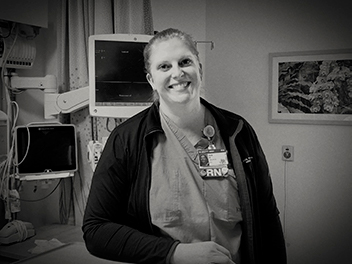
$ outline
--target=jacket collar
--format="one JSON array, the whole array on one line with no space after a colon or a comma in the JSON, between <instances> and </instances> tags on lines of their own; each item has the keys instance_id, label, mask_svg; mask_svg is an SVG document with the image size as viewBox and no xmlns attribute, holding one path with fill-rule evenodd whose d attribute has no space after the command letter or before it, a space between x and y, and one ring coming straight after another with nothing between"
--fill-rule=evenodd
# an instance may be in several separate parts
<instances>
[{"instance_id":1,"label":"jacket collar","mask_svg":"<svg viewBox=\"0 0 352 264\"><path fill-rule=\"evenodd\" d=\"M235 114L224 109L218 107L201 98L201 102L211 113L214 117L220 130L223 137L225 137L223 136L229 137L234 134L239 124L239 122L242 118L239 116Z\"/></svg>"},{"instance_id":2,"label":"jacket collar","mask_svg":"<svg viewBox=\"0 0 352 264\"><path fill-rule=\"evenodd\" d=\"M219 108L200 97L201 102L211 113L214 117L220 130L223 137L229 137L234 134L239 124L239 122L242 118L239 116L226 110ZM145 118L147 119L146 136L154 132L163 132L161 125L160 117L159 112L159 101L152 103L152 105L146 113L147 117Z\"/></svg>"}]
</instances>

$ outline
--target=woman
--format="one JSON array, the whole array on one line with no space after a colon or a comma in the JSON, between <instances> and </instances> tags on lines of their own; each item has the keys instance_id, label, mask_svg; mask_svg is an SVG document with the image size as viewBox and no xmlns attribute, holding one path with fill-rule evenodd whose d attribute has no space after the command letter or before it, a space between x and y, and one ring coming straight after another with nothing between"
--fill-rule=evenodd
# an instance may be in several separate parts
<instances>
[{"instance_id":1,"label":"woman","mask_svg":"<svg viewBox=\"0 0 352 264\"><path fill-rule=\"evenodd\" d=\"M172 263L176 264L219 263L286 263L285 246L267 163L254 130L242 117L214 106L200 97L202 70L196 47L190 36L176 29L167 29L154 36L145 49L144 54L147 79L158 97L155 103L149 108L126 121L115 129L111 134L95 171L84 217L83 230L87 248L93 255L113 260L137 263ZM211 165L200 166L199 156L205 154L211 161Z\"/></svg>"}]
</instances>

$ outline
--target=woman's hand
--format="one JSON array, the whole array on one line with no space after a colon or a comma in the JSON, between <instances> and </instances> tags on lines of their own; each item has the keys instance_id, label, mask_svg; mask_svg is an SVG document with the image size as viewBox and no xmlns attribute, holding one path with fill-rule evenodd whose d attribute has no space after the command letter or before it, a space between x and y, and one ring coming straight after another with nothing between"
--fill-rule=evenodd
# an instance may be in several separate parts
<instances>
[{"instance_id":1,"label":"woman's hand","mask_svg":"<svg viewBox=\"0 0 352 264\"><path fill-rule=\"evenodd\" d=\"M209 242L186 243L188 244L183 243L179 244L176 248L171 261L172 264L208 264L212 263L221 264L235 264L231 259L230 252L225 248L214 242L208 241Z\"/></svg>"}]
</instances>

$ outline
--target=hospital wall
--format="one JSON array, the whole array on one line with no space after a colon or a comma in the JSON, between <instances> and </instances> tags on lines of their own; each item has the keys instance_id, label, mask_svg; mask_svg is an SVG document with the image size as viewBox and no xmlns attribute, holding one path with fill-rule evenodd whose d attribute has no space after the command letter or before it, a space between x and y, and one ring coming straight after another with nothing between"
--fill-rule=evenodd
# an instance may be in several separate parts
<instances>
[{"instance_id":1,"label":"hospital wall","mask_svg":"<svg viewBox=\"0 0 352 264\"><path fill-rule=\"evenodd\" d=\"M303 1L263 1L259 0L251 1L229 0L213 1L209 0L185 1L176 1L152 0L155 31L168 27L177 27L192 34L196 40L214 41L214 50L207 44L201 46L205 53L204 63L205 77L205 97L212 103L235 112L245 117L255 129L266 155L271 171L273 186L285 231L289 264L318 263L352 263L350 251L352 240L352 147L352 126L303 124L273 124L268 122L269 106L269 53L282 52L352 49L352 17L350 13L352 5L350 1ZM282 145L294 145L294 161L285 163L281 158Z\"/></svg>"},{"instance_id":2,"label":"hospital wall","mask_svg":"<svg viewBox=\"0 0 352 264\"><path fill-rule=\"evenodd\" d=\"M262 144L270 167L275 193L285 231L289 263L294 264L317 263L352 263L352 258L349 250L352 243L352 166L352 126L301 124L272 124L268 122L269 94L269 53L276 52L307 51L346 49L352 47L352 18L349 13L352 8L348 1L323 1L309 0L283 1L277 0L267 1L255 0L251 1L229 0L212 1L208 0L181 0L175 1L151 0L155 30L161 30L168 27L177 27L191 34L199 41L214 41L214 49L207 43L199 44L200 54L204 69L204 95L206 99L215 104L244 116L254 127ZM55 44L56 38L55 26L49 20L49 29L43 29L38 37L38 53L34 70L20 72L20 76L41 76L57 73L57 56ZM58 193L48 199L36 204L23 203L22 216L37 226L58 221ZM17 97L21 109L19 124L43 121L43 94L39 91L27 91ZM281 158L281 145L294 145L294 161L285 163ZM46 194L44 189L33 194L34 182L23 189L36 198ZM51 16L54 21L55 10L49 10Z\"/></svg>"}]
</instances>

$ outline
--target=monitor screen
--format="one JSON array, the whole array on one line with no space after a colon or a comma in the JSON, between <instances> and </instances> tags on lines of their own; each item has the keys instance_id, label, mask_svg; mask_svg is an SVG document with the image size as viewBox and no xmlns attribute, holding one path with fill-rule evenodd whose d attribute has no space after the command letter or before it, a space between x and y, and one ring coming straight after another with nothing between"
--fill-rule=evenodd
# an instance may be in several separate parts
<instances>
[{"instance_id":1,"label":"monitor screen","mask_svg":"<svg viewBox=\"0 0 352 264\"><path fill-rule=\"evenodd\" d=\"M78 169L77 154L77 149L76 130L74 125L70 124L37 124L39 125L20 126L16 127L15 132L16 147L15 149L16 153L15 157L17 174L22 178L44 179L51 178L56 178L65 177L61 175L73 176L72 173Z\"/></svg>"},{"instance_id":2,"label":"monitor screen","mask_svg":"<svg viewBox=\"0 0 352 264\"><path fill-rule=\"evenodd\" d=\"M94 35L89 37L89 104L90 114L94 116L124 118L128 118L151 105L153 101L153 92L151 87L147 81L144 69L144 63L143 52L144 48L152 36L148 35L128 34L105 34L101 35Z\"/></svg>"}]
</instances>

